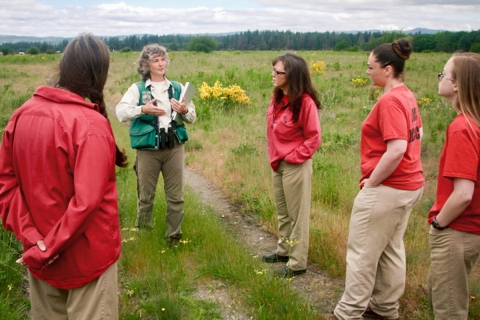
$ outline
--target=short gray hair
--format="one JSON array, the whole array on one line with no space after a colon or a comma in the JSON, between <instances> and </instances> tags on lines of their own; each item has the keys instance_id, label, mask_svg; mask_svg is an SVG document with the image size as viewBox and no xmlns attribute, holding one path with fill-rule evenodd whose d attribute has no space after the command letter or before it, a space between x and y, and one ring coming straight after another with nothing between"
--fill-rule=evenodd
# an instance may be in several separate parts
<instances>
[{"instance_id":1,"label":"short gray hair","mask_svg":"<svg viewBox=\"0 0 480 320\"><path fill-rule=\"evenodd\" d=\"M167 64L167 68L170 62L170 60L167 51L165 47L158 44L149 44L144 47L139 57L137 64L138 65L137 69L139 73L142 77L142 80L145 81L150 78L150 74L149 63L152 59L158 56L165 57Z\"/></svg>"}]
</instances>

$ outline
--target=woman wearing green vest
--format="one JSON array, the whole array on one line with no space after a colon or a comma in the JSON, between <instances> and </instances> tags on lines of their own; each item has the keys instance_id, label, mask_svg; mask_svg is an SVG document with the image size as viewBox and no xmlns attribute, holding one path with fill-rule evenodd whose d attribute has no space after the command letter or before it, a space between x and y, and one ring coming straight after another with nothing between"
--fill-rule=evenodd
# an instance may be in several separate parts
<instances>
[{"instance_id":1,"label":"woman wearing green vest","mask_svg":"<svg viewBox=\"0 0 480 320\"><path fill-rule=\"evenodd\" d=\"M184 86L166 79L166 72L170 61L165 47L155 44L151 44L144 47L137 62L138 70L143 82L132 84L116 107L116 113L119 120L123 122L137 119L153 119L160 139L154 148L137 148L136 160L134 168L137 175L137 194L138 198L137 207L138 212L135 225L139 228L152 228L152 213L158 179L161 171L164 181L164 188L167 202L166 223L167 227L166 238L171 247L177 245L182 236L181 224L184 216L183 182L184 178L184 144L173 136L172 123L193 123L196 119L195 105L191 102L178 101L179 93L177 89L184 90Z\"/></svg>"}]
</instances>

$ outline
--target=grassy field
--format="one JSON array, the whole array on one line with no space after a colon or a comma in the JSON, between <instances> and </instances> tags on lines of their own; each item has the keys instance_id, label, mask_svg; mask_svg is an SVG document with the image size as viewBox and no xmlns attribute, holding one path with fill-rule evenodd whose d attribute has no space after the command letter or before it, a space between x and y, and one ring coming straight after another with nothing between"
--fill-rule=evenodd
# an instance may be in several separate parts
<instances>
[{"instance_id":1,"label":"grassy field","mask_svg":"<svg viewBox=\"0 0 480 320\"><path fill-rule=\"evenodd\" d=\"M326 312L297 299L287 283L262 272L262 266L245 253L244 244L237 242L214 217L210 209L202 206L192 194L186 193L186 219L184 229L188 239L179 250L168 250L163 240L164 229L163 216L157 213L155 222L158 232L139 233L132 230L136 213L135 177L131 169L118 170L119 199L124 246L120 264L121 300L121 319L220 319L219 307L192 297L196 287L213 279L222 279L228 286L228 291L254 319L316 319L319 312ZM275 234L277 227L270 180L271 170L267 161L265 131L265 114L272 91L271 60L281 52L262 51L258 52L216 52L209 54L174 52L170 53L171 63L167 75L170 79L194 84L197 89L219 83L224 89L237 84L249 98L249 104L238 103L234 97L201 99L198 93L194 99L198 115L197 123L188 126L190 140L186 145L186 164L220 187L234 203L238 203L245 212L253 212L264 227ZM321 116L323 144L315 156L310 239L310 260L337 277L343 277L345 270L345 252L351 206L358 190L360 126L381 92L372 87L366 75L367 52L319 52L297 52L311 63L313 79L324 107ZM405 83L415 94L419 103L425 134L422 144L422 159L426 181L425 193L421 203L414 208L405 237L407 256L407 287L401 302L404 319L433 319L428 307L426 285L429 261L427 213L434 200L438 162L447 126L455 115L449 103L437 96L437 76L450 55L441 53L415 53L407 63ZM0 56L0 128L4 126L11 113L29 97L37 86L48 84L59 56L27 56ZM29 304L18 289L24 284L22 270L13 263L20 249L10 233L0 232L0 313L14 305L18 313L6 319L22 319ZM130 85L138 80L135 63L138 53L112 54L106 97L118 144L128 151L132 163L135 155L129 147L127 127L116 120L113 108ZM480 306L475 298L480 292L479 271L473 270L471 281L471 319L480 318ZM160 185L154 211L164 212L164 199Z\"/></svg>"}]
</instances>

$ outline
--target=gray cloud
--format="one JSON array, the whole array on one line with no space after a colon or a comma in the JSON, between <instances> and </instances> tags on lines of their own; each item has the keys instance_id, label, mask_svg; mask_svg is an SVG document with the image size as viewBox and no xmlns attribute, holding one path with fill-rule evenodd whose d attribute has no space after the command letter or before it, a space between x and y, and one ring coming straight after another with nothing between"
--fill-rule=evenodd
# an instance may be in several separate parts
<instances>
[{"instance_id":1,"label":"gray cloud","mask_svg":"<svg viewBox=\"0 0 480 320\"><path fill-rule=\"evenodd\" d=\"M345 31L379 29L384 30L402 29L406 30L418 27L456 31L461 30L480 30L480 21L475 13L480 12L480 4L478 0L458 1L454 4L447 4L446 0L397 1L379 0L368 1L348 0L341 2L330 0L320 2L308 0L297 2L278 0L260 0L255 2L262 5L260 9L229 9L201 7L180 9L164 8L145 8L140 4L131 7L125 3L77 6L67 5L61 8L54 8L32 0L10 1L0 0L0 22L0 34L32 36L58 36L71 37L83 32L90 32L100 36L139 34L181 34L214 33L253 30L287 30L303 32L310 31Z\"/></svg>"}]
</instances>

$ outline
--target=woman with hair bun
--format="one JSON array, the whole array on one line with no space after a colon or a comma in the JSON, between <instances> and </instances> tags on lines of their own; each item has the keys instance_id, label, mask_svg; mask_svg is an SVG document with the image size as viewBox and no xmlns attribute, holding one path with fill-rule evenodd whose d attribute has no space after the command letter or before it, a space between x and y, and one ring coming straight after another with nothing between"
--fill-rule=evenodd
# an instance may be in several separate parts
<instances>
[{"instance_id":1,"label":"woman with hair bun","mask_svg":"<svg viewBox=\"0 0 480 320\"><path fill-rule=\"evenodd\" d=\"M355 199L350 222L346 261L347 265L345 290L333 313L324 318L329 319L362 319L362 317L378 319L398 319L399 300L404 291L406 275L406 261L403 237L412 208L421 198L423 193L424 179L420 158L422 130L422 123L414 95L404 84L404 66L412 51L409 41L404 38L393 42L383 44L374 49L369 56L367 73L370 77L373 85L384 88L384 92L363 123L361 129L361 168L360 191Z\"/></svg>"}]
</instances>

